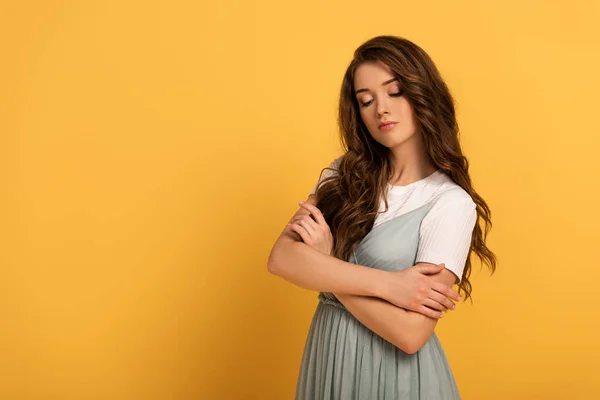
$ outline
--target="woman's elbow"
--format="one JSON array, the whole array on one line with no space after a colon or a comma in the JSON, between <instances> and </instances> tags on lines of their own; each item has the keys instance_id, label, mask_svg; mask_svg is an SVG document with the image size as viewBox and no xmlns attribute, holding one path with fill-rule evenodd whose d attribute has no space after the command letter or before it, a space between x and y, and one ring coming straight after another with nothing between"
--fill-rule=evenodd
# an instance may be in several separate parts
<instances>
[{"instance_id":1,"label":"woman's elbow","mask_svg":"<svg viewBox=\"0 0 600 400\"><path fill-rule=\"evenodd\" d=\"M296 240L291 232L285 230L276 241L271 250L267 262L267 269L269 273L277 275L283 267L289 264L289 258L296 248L296 247L300 242Z\"/></svg>"},{"instance_id":2,"label":"woman's elbow","mask_svg":"<svg viewBox=\"0 0 600 400\"><path fill-rule=\"evenodd\" d=\"M423 346L426 343L422 342L411 341L411 342L404 344L403 348L401 348L405 353L410 354L414 354L418 352Z\"/></svg>"},{"instance_id":3,"label":"woman's elbow","mask_svg":"<svg viewBox=\"0 0 600 400\"><path fill-rule=\"evenodd\" d=\"M268 258L267 263L267 268L268 272L272 274L277 275L278 271L279 258L277 249L275 246L271 251Z\"/></svg>"},{"instance_id":4,"label":"woman's elbow","mask_svg":"<svg viewBox=\"0 0 600 400\"><path fill-rule=\"evenodd\" d=\"M431 334L427 335L417 334L413 334L406 337L399 338L395 344L399 348L404 352L408 354L414 354L418 352L427 342Z\"/></svg>"},{"instance_id":5,"label":"woman's elbow","mask_svg":"<svg viewBox=\"0 0 600 400\"><path fill-rule=\"evenodd\" d=\"M403 339L399 340L395 340L391 343L393 344L405 353L410 354L414 354L421 348L416 345L416 344L409 340L406 340Z\"/></svg>"},{"instance_id":6,"label":"woman's elbow","mask_svg":"<svg viewBox=\"0 0 600 400\"><path fill-rule=\"evenodd\" d=\"M275 244L270 253L267 262L267 268L268 272L275 275L279 275L284 267L288 265L290 261L289 257L294 250L297 242L285 241L287 242L280 242Z\"/></svg>"}]
</instances>

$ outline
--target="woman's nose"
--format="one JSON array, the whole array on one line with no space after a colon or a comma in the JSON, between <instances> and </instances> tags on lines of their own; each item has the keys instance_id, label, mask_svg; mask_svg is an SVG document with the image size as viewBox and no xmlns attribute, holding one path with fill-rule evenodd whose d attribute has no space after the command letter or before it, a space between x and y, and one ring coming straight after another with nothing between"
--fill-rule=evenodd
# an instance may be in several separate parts
<instances>
[{"instance_id":1,"label":"woman's nose","mask_svg":"<svg viewBox=\"0 0 600 400\"><path fill-rule=\"evenodd\" d=\"M386 100L380 100L378 103L377 109L377 113L379 117L380 117L385 114L389 114L389 106Z\"/></svg>"}]
</instances>

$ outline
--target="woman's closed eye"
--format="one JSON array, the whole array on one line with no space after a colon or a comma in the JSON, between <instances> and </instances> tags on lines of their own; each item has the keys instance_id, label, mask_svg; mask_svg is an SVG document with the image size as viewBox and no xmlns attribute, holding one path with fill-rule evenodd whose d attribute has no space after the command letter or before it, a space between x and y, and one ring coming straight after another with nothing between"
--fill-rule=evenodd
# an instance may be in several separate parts
<instances>
[{"instance_id":1,"label":"woman's closed eye","mask_svg":"<svg viewBox=\"0 0 600 400\"><path fill-rule=\"evenodd\" d=\"M402 96L404 92L403 90L399 90L398 92L393 93L389 93L389 96L394 97L400 97ZM366 107L370 105L373 101L373 99L370 100L366 102L361 102L361 107Z\"/></svg>"}]
</instances>

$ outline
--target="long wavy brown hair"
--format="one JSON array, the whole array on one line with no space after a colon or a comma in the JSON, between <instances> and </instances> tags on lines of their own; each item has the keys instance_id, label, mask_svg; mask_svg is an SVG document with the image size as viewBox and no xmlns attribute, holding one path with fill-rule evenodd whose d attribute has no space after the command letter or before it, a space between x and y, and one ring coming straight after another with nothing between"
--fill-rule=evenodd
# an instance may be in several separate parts
<instances>
[{"instance_id":1,"label":"long wavy brown hair","mask_svg":"<svg viewBox=\"0 0 600 400\"><path fill-rule=\"evenodd\" d=\"M459 289L465 300L471 297L472 287L469 278L471 271L471 253L474 252L493 274L496 268L496 256L484 243L492 226L490 209L481 196L474 191L468 171L469 165L467 158L463 155L459 141L459 130L455 115L454 100L433 61L423 49L405 38L384 35L372 38L357 48L344 76L340 94L338 120L340 139L344 151L336 172L321 182L316 191L317 206L322 212L332 232L334 239L333 256L347 261L353 250L372 228L378 213L379 199L384 198L387 211L386 189L393 172L389 149L373 139L361 118L358 103L354 95L354 76L358 67L365 62L382 62L390 68L394 77L399 79L405 97L412 105L417 128L422 136L425 147L433 163L468 193L476 204L477 220L472 235L471 244ZM480 219L485 222L484 231L480 226Z\"/></svg>"}]
</instances>

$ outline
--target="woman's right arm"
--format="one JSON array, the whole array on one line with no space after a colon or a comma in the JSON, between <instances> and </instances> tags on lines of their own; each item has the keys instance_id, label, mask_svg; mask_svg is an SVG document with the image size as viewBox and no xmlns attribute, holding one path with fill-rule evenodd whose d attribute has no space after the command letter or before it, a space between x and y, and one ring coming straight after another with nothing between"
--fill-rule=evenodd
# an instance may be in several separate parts
<instances>
[{"instance_id":1,"label":"woman's right arm","mask_svg":"<svg viewBox=\"0 0 600 400\"><path fill-rule=\"evenodd\" d=\"M267 264L268 271L302 288L316 291L379 297L383 297L386 289L386 279L389 274L388 272L346 262L312 248L303 242L297 234L286 227L275 243L270 253ZM304 214L311 214L306 209L300 208L292 218ZM316 195L310 195L307 202L314 205L316 201Z\"/></svg>"}]
</instances>

